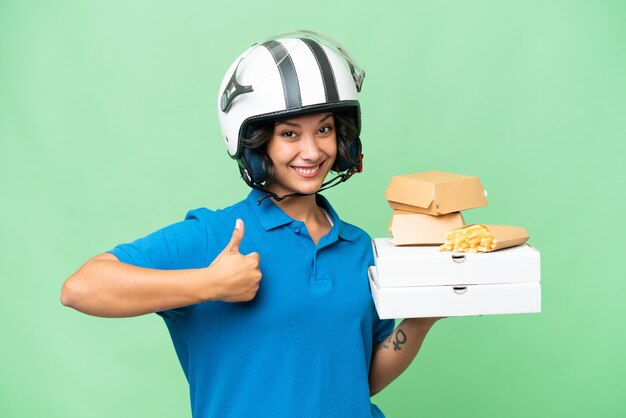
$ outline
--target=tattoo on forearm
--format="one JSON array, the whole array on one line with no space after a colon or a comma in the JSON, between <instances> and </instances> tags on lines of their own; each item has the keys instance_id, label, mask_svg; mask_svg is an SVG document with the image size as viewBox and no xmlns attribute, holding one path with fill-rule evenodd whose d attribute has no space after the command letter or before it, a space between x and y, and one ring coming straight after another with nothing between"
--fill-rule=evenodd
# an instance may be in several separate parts
<instances>
[{"instance_id":1,"label":"tattoo on forearm","mask_svg":"<svg viewBox=\"0 0 626 418\"><path fill-rule=\"evenodd\" d=\"M406 343L407 337L405 333L399 328L395 333L395 341L392 342L393 333L386 339L374 347L374 352L378 351L382 349L386 349L390 347L390 344L392 344L394 351L399 351L402 349L401 345Z\"/></svg>"},{"instance_id":2,"label":"tattoo on forearm","mask_svg":"<svg viewBox=\"0 0 626 418\"><path fill-rule=\"evenodd\" d=\"M394 349L394 351L398 351L401 350L401 345L407 342L407 337L405 333L400 329L398 329L395 334L396 339L393 343Z\"/></svg>"}]
</instances>

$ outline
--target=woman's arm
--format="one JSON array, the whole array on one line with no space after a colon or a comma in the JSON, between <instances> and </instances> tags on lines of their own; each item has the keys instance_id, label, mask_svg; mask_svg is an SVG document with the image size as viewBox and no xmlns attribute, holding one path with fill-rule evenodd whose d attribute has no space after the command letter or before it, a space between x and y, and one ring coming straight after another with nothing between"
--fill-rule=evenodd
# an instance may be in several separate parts
<instances>
[{"instance_id":1,"label":"woman's arm","mask_svg":"<svg viewBox=\"0 0 626 418\"><path fill-rule=\"evenodd\" d=\"M159 270L138 267L121 262L112 254L107 253L96 256L88 261L63 284L61 295L62 304L91 315L106 317L129 317L186 306L210 300L221 300L231 302L251 300L255 297L261 277L258 253L243 255L239 253L239 247L244 231L242 222L238 221L230 242L214 261L206 268L179 270Z\"/></svg>"},{"instance_id":2,"label":"woman's arm","mask_svg":"<svg viewBox=\"0 0 626 418\"><path fill-rule=\"evenodd\" d=\"M402 373L410 364L417 354L428 332L432 326L439 318L409 318L403 320L390 335L387 339L374 347L370 366L369 379L370 394L372 396L378 393Z\"/></svg>"}]
</instances>

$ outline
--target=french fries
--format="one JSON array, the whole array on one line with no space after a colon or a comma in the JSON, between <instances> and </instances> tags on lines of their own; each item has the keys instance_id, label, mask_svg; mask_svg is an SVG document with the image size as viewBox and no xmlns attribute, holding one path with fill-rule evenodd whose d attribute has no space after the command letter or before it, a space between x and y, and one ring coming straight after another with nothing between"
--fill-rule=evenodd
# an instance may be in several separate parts
<instances>
[{"instance_id":1,"label":"french fries","mask_svg":"<svg viewBox=\"0 0 626 418\"><path fill-rule=\"evenodd\" d=\"M446 234L444 244L439 247L439 251L467 252L472 253L494 251L498 242L496 238L491 234L485 225L477 224L472 224L451 230Z\"/></svg>"}]
</instances>

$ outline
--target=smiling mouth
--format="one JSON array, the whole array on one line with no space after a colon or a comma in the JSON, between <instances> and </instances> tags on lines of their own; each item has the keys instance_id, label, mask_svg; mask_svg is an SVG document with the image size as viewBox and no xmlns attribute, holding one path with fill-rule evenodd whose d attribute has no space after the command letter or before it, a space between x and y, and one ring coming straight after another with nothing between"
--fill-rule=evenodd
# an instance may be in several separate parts
<instances>
[{"instance_id":1,"label":"smiling mouth","mask_svg":"<svg viewBox=\"0 0 626 418\"><path fill-rule=\"evenodd\" d=\"M309 178L311 177L315 177L320 171L323 163L320 164L314 167L304 167L292 166L293 169L301 176Z\"/></svg>"}]
</instances>

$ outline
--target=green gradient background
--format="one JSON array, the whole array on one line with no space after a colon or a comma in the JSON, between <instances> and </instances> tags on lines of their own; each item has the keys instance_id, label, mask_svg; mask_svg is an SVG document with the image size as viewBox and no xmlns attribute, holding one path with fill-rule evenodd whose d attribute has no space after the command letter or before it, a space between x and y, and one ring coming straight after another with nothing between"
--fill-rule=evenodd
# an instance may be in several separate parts
<instances>
[{"instance_id":1,"label":"green gradient background","mask_svg":"<svg viewBox=\"0 0 626 418\"><path fill-rule=\"evenodd\" d=\"M531 243L542 251L543 313L534 315L510 315L445 319L435 326L413 365L374 401L391 417L626 417L624 376L626 372L625 274L623 261L626 116L626 3L619 1L408 1L369 6L360 1L260 2L246 0L235 3L124 1L2 1L0 8L0 417L190 417L186 383L163 322L155 315L122 320L91 318L59 305L61 282L89 257L181 219L189 208L219 208L241 199L247 192L221 142L214 104L221 76L234 57L253 42L290 29L310 28L325 32L342 41L367 71L362 97L366 172L326 194L345 219L363 227L373 236L383 236L390 214L382 193L392 175L433 169L478 175L489 192L489 206L464 213L467 221L522 225L531 233ZM290 349L284 341L276 341L276 350Z\"/></svg>"}]
</instances>

